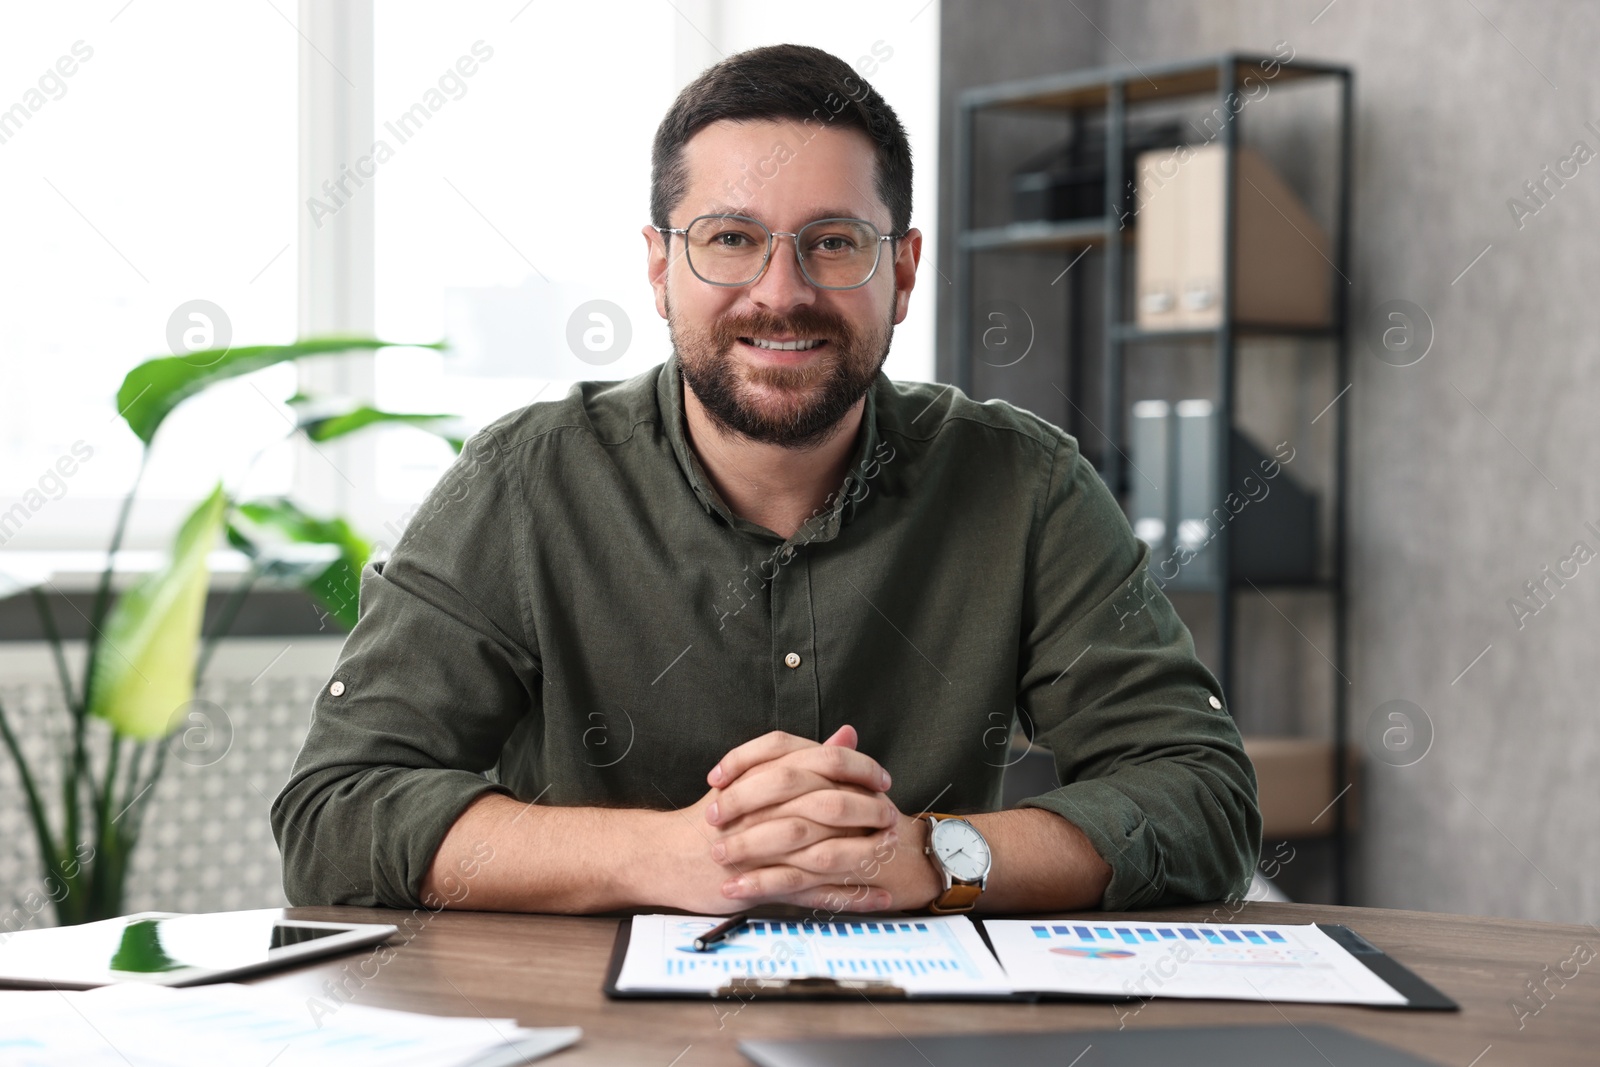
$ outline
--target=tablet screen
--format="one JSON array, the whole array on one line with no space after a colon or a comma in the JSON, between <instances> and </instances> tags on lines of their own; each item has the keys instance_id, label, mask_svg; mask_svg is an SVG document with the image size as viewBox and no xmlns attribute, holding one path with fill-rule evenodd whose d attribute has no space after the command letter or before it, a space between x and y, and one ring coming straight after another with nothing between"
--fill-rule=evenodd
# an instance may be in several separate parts
<instances>
[{"instance_id":1,"label":"tablet screen","mask_svg":"<svg viewBox=\"0 0 1600 1067\"><path fill-rule=\"evenodd\" d=\"M18 932L0 940L0 981L26 981L95 984L124 980L155 980L169 983L185 974L257 970L279 958L294 959L314 951L300 946L331 939L348 942L353 932L374 927L306 924L284 920L274 909L265 911L166 916L137 915L79 926Z\"/></svg>"},{"instance_id":2,"label":"tablet screen","mask_svg":"<svg viewBox=\"0 0 1600 1067\"><path fill-rule=\"evenodd\" d=\"M81 962L128 974L168 972L185 968L224 969L266 961L271 950L341 933L338 929L297 926L278 921L268 924L245 916L224 914L133 920L124 924L110 959L102 959L105 941L95 945Z\"/></svg>"}]
</instances>

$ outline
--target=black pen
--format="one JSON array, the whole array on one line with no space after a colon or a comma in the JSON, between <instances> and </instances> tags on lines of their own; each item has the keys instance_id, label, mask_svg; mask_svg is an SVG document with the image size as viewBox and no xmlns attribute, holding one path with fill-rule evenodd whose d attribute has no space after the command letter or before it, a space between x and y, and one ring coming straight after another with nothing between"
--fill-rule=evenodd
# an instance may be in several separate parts
<instances>
[{"instance_id":1,"label":"black pen","mask_svg":"<svg viewBox=\"0 0 1600 1067\"><path fill-rule=\"evenodd\" d=\"M748 920L748 914L738 914L717 925L705 933L694 939L693 944L694 951L705 951L741 928Z\"/></svg>"}]
</instances>

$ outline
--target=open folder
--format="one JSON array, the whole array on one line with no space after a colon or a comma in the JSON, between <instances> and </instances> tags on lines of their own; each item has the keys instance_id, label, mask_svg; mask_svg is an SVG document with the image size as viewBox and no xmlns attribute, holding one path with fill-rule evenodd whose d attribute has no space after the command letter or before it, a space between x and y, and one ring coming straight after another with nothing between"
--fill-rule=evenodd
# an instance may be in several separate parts
<instances>
[{"instance_id":1,"label":"open folder","mask_svg":"<svg viewBox=\"0 0 1600 1067\"><path fill-rule=\"evenodd\" d=\"M1459 1005L1349 929L1338 924L1234 924L1098 920L987 920L977 925L965 916L839 917L824 921L757 917L706 952L695 951L692 941L720 918L679 915L638 915L620 924L604 989L613 998L698 997L845 997L990 1000L1195 998L1354 1004L1397 1008L1456 1010Z\"/></svg>"}]
</instances>

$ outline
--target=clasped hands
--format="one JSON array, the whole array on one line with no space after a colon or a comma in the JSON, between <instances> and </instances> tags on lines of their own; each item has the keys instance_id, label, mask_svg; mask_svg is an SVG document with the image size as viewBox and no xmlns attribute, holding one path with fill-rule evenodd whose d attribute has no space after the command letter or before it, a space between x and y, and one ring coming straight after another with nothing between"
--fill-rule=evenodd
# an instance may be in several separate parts
<instances>
[{"instance_id":1,"label":"clasped hands","mask_svg":"<svg viewBox=\"0 0 1600 1067\"><path fill-rule=\"evenodd\" d=\"M734 912L767 902L833 911L911 910L927 906L941 890L941 879L923 850L927 836L926 824L902 813L887 795L891 777L875 760L856 750L857 731L846 725L822 743L775 730L729 751L706 776L710 789L696 804L677 812L695 833L678 826L678 906L715 914Z\"/></svg>"}]
</instances>

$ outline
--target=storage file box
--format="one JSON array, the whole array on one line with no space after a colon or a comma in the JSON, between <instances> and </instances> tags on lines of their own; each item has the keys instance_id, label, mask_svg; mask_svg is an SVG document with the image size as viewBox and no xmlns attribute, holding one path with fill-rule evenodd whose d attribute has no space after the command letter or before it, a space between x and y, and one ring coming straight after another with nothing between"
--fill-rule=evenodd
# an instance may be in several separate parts
<instances>
[{"instance_id":1,"label":"storage file box","mask_svg":"<svg viewBox=\"0 0 1600 1067\"><path fill-rule=\"evenodd\" d=\"M1220 144L1147 151L1137 158L1136 317L1138 328L1151 331L1214 328L1222 321L1223 201L1226 149ZM1234 318L1244 324L1318 328L1331 322L1332 307L1330 242L1300 200L1260 155L1249 148L1239 148L1237 175Z\"/></svg>"}]
</instances>

